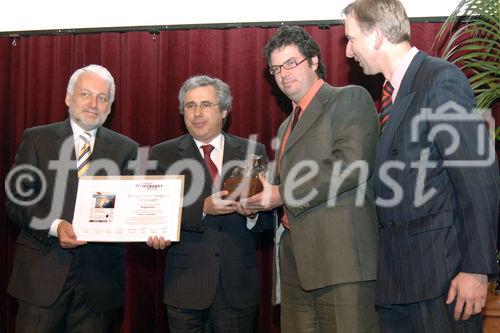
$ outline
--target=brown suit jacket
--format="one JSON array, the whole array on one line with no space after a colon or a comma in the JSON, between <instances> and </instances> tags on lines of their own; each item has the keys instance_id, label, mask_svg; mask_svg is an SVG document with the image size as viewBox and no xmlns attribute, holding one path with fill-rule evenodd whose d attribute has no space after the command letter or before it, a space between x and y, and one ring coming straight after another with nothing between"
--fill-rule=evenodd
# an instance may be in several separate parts
<instances>
[{"instance_id":1,"label":"brown suit jacket","mask_svg":"<svg viewBox=\"0 0 500 333\"><path fill-rule=\"evenodd\" d=\"M288 139L280 163L279 189L284 202L285 213L288 215L293 249L301 286L306 290L312 290L332 285L360 281L374 280L376 276L376 264L378 249L377 220L371 180L379 132L378 118L371 98L367 91L360 87L354 86L335 88L325 83L314 97ZM335 170L343 172L354 163L361 165L360 169L355 168L342 182ZM278 131L278 136L282 138L291 119L289 117L283 122ZM359 190L362 205L356 206L355 201Z\"/></svg>"}]
</instances>

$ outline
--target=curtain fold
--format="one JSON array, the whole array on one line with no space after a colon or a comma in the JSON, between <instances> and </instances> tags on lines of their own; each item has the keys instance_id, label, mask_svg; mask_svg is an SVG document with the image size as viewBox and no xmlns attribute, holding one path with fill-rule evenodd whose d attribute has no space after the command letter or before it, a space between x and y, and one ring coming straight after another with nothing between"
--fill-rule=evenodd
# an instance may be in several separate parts
<instances>
[{"instance_id":1,"label":"curtain fold","mask_svg":"<svg viewBox=\"0 0 500 333\"><path fill-rule=\"evenodd\" d=\"M12 46L12 38L0 37L0 150L3 158L0 164L0 175L5 179L21 140L25 128L62 120L67 117L67 108L64 102L67 82L74 69L96 62L108 68L116 80L116 100L106 126L133 138L145 147L182 135L185 130L178 112L178 89L189 76L203 74L218 77L230 85L234 101L227 132L244 137L254 136L267 147L270 158L274 158L273 141L277 128L290 110L291 104L275 85L272 77L268 75L262 49L276 28L249 27L229 29L170 30L152 34L147 32L95 33L89 34L21 37L16 39L16 46ZM126 285L126 300L122 317L118 314L113 322L113 332L168 332L162 295L164 267L164 252L151 250L144 244L129 244L127 248ZM345 57L345 41L343 25L324 28L306 25L307 30L320 45L327 72L326 80L333 85L357 84L366 87L376 102L380 97L380 91L383 80L381 76L365 77L357 65ZM3 204L0 204L0 214L3 224L0 234L0 258L3 269L0 275L0 332L13 332L16 304L5 292L12 265L15 240L19 231L7 218ZM260 269L261 300L259 311L258 332L279 332L279 310L271 306L273 231L262 233L258 242ZM430 54L432 41L441 23L412 23L413 44ZM2 190L0 200L4 203L4 194Z\"/></svg>"}]
</instances>

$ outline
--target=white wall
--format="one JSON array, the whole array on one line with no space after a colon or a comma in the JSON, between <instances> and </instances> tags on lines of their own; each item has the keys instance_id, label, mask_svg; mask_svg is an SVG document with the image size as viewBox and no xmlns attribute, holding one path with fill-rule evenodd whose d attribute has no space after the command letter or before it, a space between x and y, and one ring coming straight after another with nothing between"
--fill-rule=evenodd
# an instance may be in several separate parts
<instances>
[{"instance_id":1,"label":"white wall","mask_svg":"<svg viewBox=\"0 0 500 333\"><path fill-rule=\"evenodd\" d=\"M341 10L353 0L300 0L296 1L284 0L139 0L132 1L92 0L81 1L68 0L4 0L0 10L0 32L40 30L75 29L89 28L116 27L155 26L231 23L337 20L341 18ZM457 5L460 0L402 0L410 17L441 17L448 16Z\"/></svg>"}]
</instances>

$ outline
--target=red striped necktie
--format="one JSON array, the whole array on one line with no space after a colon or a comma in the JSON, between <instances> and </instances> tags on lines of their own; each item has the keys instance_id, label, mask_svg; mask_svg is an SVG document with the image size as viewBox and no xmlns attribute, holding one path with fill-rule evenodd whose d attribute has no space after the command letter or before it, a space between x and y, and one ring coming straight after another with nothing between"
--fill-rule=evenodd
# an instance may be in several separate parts
<instances>
[{"instance_id":1,"label":"red striped necktie","mask_svg":"<svg viewBox=\"0 0 500 333\"><path fill-rule=\"evenodd\" d=\"M392 94L394 90L393 86L391 85L390 81L386 80L383 86L381 106L379 112L379 117L380 129L382 130L385 124L386 124L389 119L389 113L390 105L391 107L393 101L392 98Z\"/></svg>"}]
</instances>

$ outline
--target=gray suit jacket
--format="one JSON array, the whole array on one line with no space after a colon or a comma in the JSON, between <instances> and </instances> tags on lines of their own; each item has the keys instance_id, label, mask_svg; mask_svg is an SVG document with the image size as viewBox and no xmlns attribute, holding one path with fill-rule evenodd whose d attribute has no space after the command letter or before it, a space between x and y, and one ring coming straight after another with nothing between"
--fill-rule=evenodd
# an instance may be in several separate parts
<instances>
[{"instance_id":1,"label":"gray suit jacket","mask_svg":"<svg viewBox=\"0 0 500 333\"><path fill-rule=\"evenodd\" d=\"M497 271L495 258L498 214L498 169L494 150L492 163L486 167L473 166L466 167L445 165L450 161L481 161L485 159L479 150L477 125L482 124L484 120L456 120L427 117L414 126L415 117L426 108L435 113L439 107L450 101L457 103L448 105L445 112L453 112L456 105L468 114L474 108L475 100L467 79L459 69L450 63L419 52L414 58L405 74L397 96L390 110L390 117L381 134L376 163L375 193L382 199L394 198L394 186L380 178L381 173L387 175L401 188L402 198L395 204L377 206L380 223L381 254L377 284L377 304L411 303L435 298L447 294L451 280L459 272L491 274ZM419 162L422 156L435 165L427 165L425 176L419 171L414 163ZM379 172L388 161L398 162L400 166L390 168L388 172ZM424 201L417 195L436 190L430 199ZM438 126L451 125L457 134L456 138L443 128ZM480 137L483 144L489 141L484 131ZM460 140L455 150L447 150L454 145L456 139ZM436 134L430 139L431 132Z\"/></svg>"},{"instance_id":2,"label":"gray suit jacket","mask_svg":"<svg viewBox=\"0 0 500 333\"><path fill-rule=\"evenodd\" d=\"M186 135L161 143L152 148L150 159L158 161L158 173L184 174L185 204L182 211L182 216L180 242L172 245L167 249L164 292L164 302L169 305L187 309L206 309L212 303L220 279L229 304L237 309L257 305L259 300L258 273L255 238L255 232L273 227L272 213L260 213L256 226L251 231L246 228L247 219L236 213L216 216L206 215L203 219L203 205L205 198L212 194L212 180L201 155L191 135ZM244 160L248 153L266 156L264 146L232 135L224 134L225 140L223 158L223 164L227 165L232 162ZM193 168L176 169L172 166L180 162L179 166L187 167L191 163L199 167L198 172ZM195 198L186 193L197 187L201 189L201 194ZM222 169L222 179L230 175L230 170ZM253 150L249 150L249 146L253 146Z\"/></svg>"},{"instance_id":3,"label":"gray suit jacket","mask_svg":"<svg viewBox=\"0 0 500 333\"><path fill-rule=\"evenodd\" d=\"M50 161L60 161L60 151L64 142L68 142L68 162L71 167L76 167L73 137L69 119L67 121L32 128L25 130L23 140L17 153L14 166L31 165L40 171L46 182L46 191L39 202L28 206L20 205L7 197L6 205L10 220L22 228L17 241L13 269L7 290L12 296L30 303L42 306L50 305L59 295L67 278L71 264L76 260L81 270L81 279L87 302L93 310L100 311L117 307L123 303L124 283L124 248L122 244L102 243L90 243L75 249L67 250L61 248L57 238L48 235L49 227L54 218L47 219L47 223L40 229L30 224L33 217L43 218L50 215L52 206L62 205L62 212L54 217L64 219L71 223L73 214L78 184L76 169L69 170L68 175L57 180L63 189L54 199L57 175L54 169L49 167ZM114 161L121 172L125 172L128 161L135 159L138 144L121 134L102 127L97 132L91 160L108 159ZM25 178L21 192L27 193L33 190L33 197L42 191L42 184L37 176L30 179ZM21 194L14 191L14 195L19 199ZM102 170L96 174L104 174Z\"/></svg>"},{"instance_id":4,"label":"gray suit jacket","mask_svg":"<svg viewBox=\"0 0 500 333\"><path fill-rule=\"evenodd\" d=\"M374 280L376 275L376 261L378 250L377 223L371 180L379 131L377 116L371 97L363 88L355 86L336 88L325 83L311 101L287 141L280 164L280 176L279 187L285 210L288 215L293 249L301 286L306 290L312 290L332 285L359 281ZM359 163L365 172L363 180L357 167L342 181L334 171L338 166L338 171L343 172L354 163ZM282 138L291 120L289 116L278 129L278 136ZM361 196L362 205L356 206L355 202L358 191ZM294 179L306 177L294 185ZM293 202L302 198L307 198L302 202Z\"/></svg>"}]
</instances>

